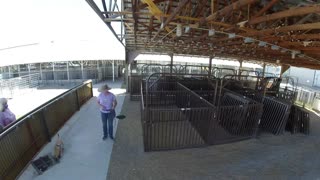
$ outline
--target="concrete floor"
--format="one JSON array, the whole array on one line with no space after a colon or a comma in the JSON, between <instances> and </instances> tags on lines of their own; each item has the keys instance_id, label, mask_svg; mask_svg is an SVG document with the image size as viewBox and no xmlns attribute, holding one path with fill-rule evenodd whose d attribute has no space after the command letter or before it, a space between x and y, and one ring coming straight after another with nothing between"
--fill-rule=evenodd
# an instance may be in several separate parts
<instances>
[{"instance_id":1,"label":"concrete floor","mask_svg":"<svg viewBox=\"0 0 320 180\"><path fill-rule=\"evenodd\" d=\"M98 107L96 103L96 97L94 97L85 104L81 107L80 111L76 112L59 132L60 135L64 143L65 151L60 163L53 166L41 175L38 175L35 170L30 164L18 179L20 180L28 180L32 179L41 180L51 180L62 179L60 180L87 179L102 180L106 179L109 162L114 142L110 138L103 142L102 137L102 124ZM109 81L107 83L114 89L110 90L117 96L118 105L115 113L120 114L124 98L125 89L121 89L122 81L113 82ZM51 143L47 144L37 156L35 159L41 156L53 153L54 145L57 137L55 136ZM97 87L98 87L105 83L94 85L94 96L98 96ZM118 120L114 121L115 134L117 128Z\"/></svg>"},{"instance_id":2,"label":"concrete floor","mask_svg":"<svg viewBox=\"0 0 320 180\"><path fill-rule=\"evenodd\" d=\"M140 180L171 180L182 179L186 180L227 179L320 179L320 118L312 113L311 117L311 134L308 136L301 134L292 135L288 132L280 136L276 136L268 134L262 134L259 138L228 144L200 148L155 152L143 152L143 146L142 131L140 117L140 102L131 102L127 96L122 111L128 118L119 122L117 133L117 140L114 145L110 162L107 179L112 180L125 180L129 179Z\"/></svg>"}]
</instances>

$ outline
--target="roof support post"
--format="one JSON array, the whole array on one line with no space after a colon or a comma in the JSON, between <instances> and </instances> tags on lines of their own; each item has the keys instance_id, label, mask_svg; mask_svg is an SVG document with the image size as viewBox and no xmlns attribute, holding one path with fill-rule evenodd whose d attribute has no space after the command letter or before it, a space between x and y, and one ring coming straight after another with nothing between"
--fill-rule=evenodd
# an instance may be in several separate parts
<instances>
[{"instance_id":1,"label":"roof support post","mask_svg":"<svg viewBox=\"0 0 320 180\"><path fill-rule=\"evenodd\" d=\"M262 76L263 77L265 77L266 63L263 63Z\"/></svg>"},{"instance_id":2,"label":"roof support post","mask_svg":"<svg viewBox=\"0 0 320 180\"><path fill-rule=\"evenodd\" d=\"M67 66L67 79L69 82L70 78L69 66L69 62L68 61L66 62Z\"/></svg>"},{"instance_id":3,"label":"roof support post","mask_svg":"<svg viewBox=\"0 0 320 180\"><path fill-rule=\"evenodd\" d=\"M53 80L55 84L55 64L56 63L52 62L52 66L53 76Z\"/></svg>"},{"instance_id":4,"label":"roof support post","mask_svg":"<svg viewBox=\"0 0 320 180\"><path fill-rule=\"evenodd\" d=\"M171 53L170 55L169 53L170 59L171 57L170 66L170 73L172 76L173 64L173 53Z\"/></svg>"},{"instance_id":5,"label":"roof support post","mask_svg":"<svg viewBox=\"0 0 320 180\"><path fill-rule=\"evenodd\" d=\"M210 79L212 71L212 61L213 57L211 55L209 58L209 65L208 78Z\"/></svg>"},{"instance_id":6,"label":"roof support post","mask_svg":"<svg viewBox=\"0 0 320 180\"><path fill-rule=\"evenodd\" d=\"M238 75L241 75L242 68L243 62L243 60L239 60L240 65L239 68ZM239 78L240 78L240 77L239 76Z\"/></svg>"},{"instance_id":7,"label":"roof support post","mask_svg":"<svg viewBox=\"0 0 320 180\"><path fill-rule=\"evenodd\" d=\"M126 52L125 59L125 65L124 80L124 84L125 82L127 93L128 91L128 87L129 89L128 84L129 68L129 64L130 64L135 61L134 60L139 54L139 52L137 51L130 51L126 49L125 52Z\"/></svg>"},{"instance_id":8,"label":"roof support post","mask_svg":"<svg viewBox=\"0 0 320 180\"><path fill-rule=\"evenodd\" d=\"M81 66L81 73L82 81L84 78L84 69L83 65L84 65L83 61L80 62Z\"/></svg>"},{"instance_id":9,"label":"roof support post","mask_svg":"<svg viewBox=\"0 0 320 180\"><path fill-rule=\"evenodd\" d=\"M113 79L113 83L115 80L115 70L114 72L115 69L114 64L114 60L112 60L112 65Z\"/></svg>"},{"instance_id":10,"label":"roof support post","mask_svg":"<svg viewBox=\"0 0 320 180\"><path fill-rule=\"evenodd\" d=\"M282 64L281 67L280 79L283 75L283 73L285 73L290 67L291 66L287 65Z\"/></svg>"},{"instance_id":11,"label":"roof support post","mask_svg":"<svg viewBox=\"0 0 320 180\"><path fill-rule=\"evenodd\" d=\"M137 51L132 51L126 50L126 55L125 60L126 64L131 64L133 61L134 63L134 59L139 55L139 52Z\"/></svg>"},{"instance_id":12,"label":"roof support post","mask_svg":"<svg viewBox=\"0 0 320 180\"><path fill-rule=\"evenodd\" d=\"M29 83L31 83L31 64L28 64L28 73L29 79Z\"/></svg>"}]
</instances>

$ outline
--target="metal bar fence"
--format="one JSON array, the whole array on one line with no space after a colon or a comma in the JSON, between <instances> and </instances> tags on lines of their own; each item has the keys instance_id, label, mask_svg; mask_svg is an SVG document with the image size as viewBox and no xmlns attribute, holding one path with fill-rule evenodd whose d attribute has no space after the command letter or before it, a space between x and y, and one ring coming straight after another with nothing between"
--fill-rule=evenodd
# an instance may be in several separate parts
<instances>
[{"instance_id":1,"label":"metal bar fence","mask_svg":"<svg viewBox=\"0 0 320 180\"><path fill-rule=\"evenodd\" d=\"M129 78L128 83L128 87L129 85L128 89L130 93L130 100L135 101L139 100L140 99L141 83L144 77L140 75L132 75L127 78Z\"/></svg>"},{"instance_id":2,"label":"metal bar fence","mask_svg":"<svg viewBox=\"0 0 320 180\"><path fill-rule=\"evenodd\" d=\"M210 137L210 144L220 144L238 141L256 137L258 130L259 122L261 118L263 109L263 105L253 100L234 93L225 92L222 98L221 103L217 110L217 123L215 126L214 133Z\"/></svg>"},{"instance_id":3,"label":"metal bar fence","mask_svg":"<svg viewBox=\"0 0 320 180\"><path fill-rule=\"evenodd\" d=\"M205 91L191 90L176 80L175 84L172 80L168 82L158 81L150 86L145 85L147 91L141 90L141 111L142 117L143 135L145 151L163 150L184 148L197 147L209 145L227 143L255 137L257 132L262 113L262 104L231 93L225 93L222 99L222 106L215 106L204 98L217 93L204 86ZM189 83L185 83L194 89L202 89L198 85L192 85L190 81ZM218 89L210 86L210 89Z\"/></svg>"},{"instance_id":4,"label":"metal bar fence","mask_svg":"<svg viewBox=\"0 0 320 180\"><path fill-rule=\"evenodd\" d=\"M177 88L173 91L164 91L150 92L145 96L148 96L148 108L144 107L143 118L144 145L145 151L175 149L191 147L205 146L205 139L207 135L202 128L208 129L209 122L213 113L213 107L209 104L204 102L204 100L200 99L198 95L194 94L186 89L182 89L182 85L178 83ZM199 132L199 128L203 130ZM185 103L187 101L191 103Z\"/></svg>"},{"instance_id":5,"label":"metal bar fence","mask_svg":"<svg viewBox=\"0 0 320 180\"><path fill-rule=\"evenodd\" d=\"M39 83L40 75L39 73L34 73L36 74L32 74L18 77L9 79L1 79L0 82L0 92L2 97L11 98L15 95L18 94L24 94L34 89L39 87Z\"/></svg>"},{"instance_id":6,"label":"metal bar fence","mask_svg":"<svg viewBox=\"0 0 320 180\"><path fill-rule=\"evenodd\" d=\"M290 112L291 107L291 103L272 97L266 96L263 101L264 108L259 128L263 131L266 131L272 133L276 135L283 134Z\"/></svg>"},{"instance_id":7,"label":"metal bar fence","mask_svg":"<svg viewBox=\"0 0 320 180\"><path fill-rule=\"evenodd\" d=\"M92 81L87 81L82 84L75 87L40 106L31 112L22 117L9 127L6 127L0 135L0 157L1 161L0 166L0 180L7 180L15 179L18 175L46 143L50 142L51 138L78 109L78 102L82 105L89 99L92 97Z\"/></svg>"},{"instance_id":8,"label":"metal bar fence","mask_svg":"<svg viewBox=\"0 0 320 180\"><path fill-rule=\"evenodd\" d=\"M294 104L291 108L291 110L288 121L286 126L286 130L291 132L292 134L299 133L309 134L310 132L310 117L309 112L302 108L295 105Z\"/></svg>"}]
</instances>

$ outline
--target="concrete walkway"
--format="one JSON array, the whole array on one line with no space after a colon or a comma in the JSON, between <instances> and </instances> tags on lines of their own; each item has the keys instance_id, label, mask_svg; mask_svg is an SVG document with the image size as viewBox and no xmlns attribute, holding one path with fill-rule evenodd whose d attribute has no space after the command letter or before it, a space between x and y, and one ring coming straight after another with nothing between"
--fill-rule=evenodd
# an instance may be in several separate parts
<instances>
[{"instance_id":1,"label":"concrete walkway","mask_svg":"<svg viewBox=\"0 0 320 180\"><path fill-rule=\"evenodd\" d=\"M74 114L72 117L59 132L59 133L63 140L65 149L64 154L60 162L46 171L42 175L38 175L32 166L29 166L19 178L21 180L27 180L31 179L42 180L54 180L59 179L63 180L84 179L105 180L107 173L111 154L114 142L110 139L103 141L102 138L102 124L99 111L96 102L96 97L94 97L81 107L81 110ZM118 105L116 109L118 115L121 111L124 98L125 89L120 89L122 82L106 82L114 89L110 90L117 96ZM52 153L54 148L54 144L56 141L56 137L54 137L51 143L47 144L39 154L37 157ZM94 86L93 93L94 91L94 96L98 95L97 89L103 82ZM114 134L116 132L118 120L114 120Z\"/></svg>"}]
</instances>

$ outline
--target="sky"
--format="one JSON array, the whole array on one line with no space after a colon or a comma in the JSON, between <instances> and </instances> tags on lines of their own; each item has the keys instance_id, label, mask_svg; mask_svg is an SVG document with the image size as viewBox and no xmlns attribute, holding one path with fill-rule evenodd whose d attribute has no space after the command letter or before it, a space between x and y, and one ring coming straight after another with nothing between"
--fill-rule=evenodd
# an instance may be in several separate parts
<instances>
[{"instance_id":1,"label":"sky","mask_svg":"<svg viewBox=\"0 0 320 180\"><path fill-rule=\"evenodd\" d=\"M71 60L92 59L106 59L110 58L117 59L124 59L125 55L124 48L117 40L108 28L90 7L85 0L14 0L6 1L4 0L0 2L0 49L16 46L36 43L36 45L19 48L15 48L8 50L0 50L0 66L4 66L10 64L22 64L36 62L43 62ZM153 57L150 56L144 57L140 54L136 59L163 59L159 56ZM175 57L174 60L178 62L186 60L186 58ZM239 62L232 62L226 61L227 64L238 66ZM200 62L199 59L192 58L188 58L188 61L195 61ZM96 4L102 9L101 5L101 1L95 0ZM207 63L208 59L202 59L203 63ZM108 6L109 1L106 0Z\"/></svg>"},{"instance_id":2,"label":"sky","mask_svg":"<svg viewBox=\"0 0 320 180\"><path fill-rule=\"evenodd\" d=\"M0 47L13 46L17 45L47 41L63 41L86 40L94 40L115 42L118 44L115 38L109 31L107 27L91 8L85 0L11 0L9 1L0 1L0 20L1 24L0 33ZM101 1L96 3L98 4L102 2Z\"/></svg>"},{"instance_id":3,"label":"sky","mask_svg":"<svg viewBox=\"0 0 320 180\"><path fill-rule=\"evenodd\" d=\"M88 43L91 46L85 46L94 49L99 49L103 55L124 53L124 48L116 39L103 22L90 7L85 0L11 0L9 1L0 1L0 49L14 46L37 43L41 45L47 46L47 44L59 44L57 46L64 44L69 46ZM5 59L12 54L5 53L0 51L0 60L2 61L1 55L5 54ZM101 1L95 2L100 5Z\"/></svg>"}]
</instances>

